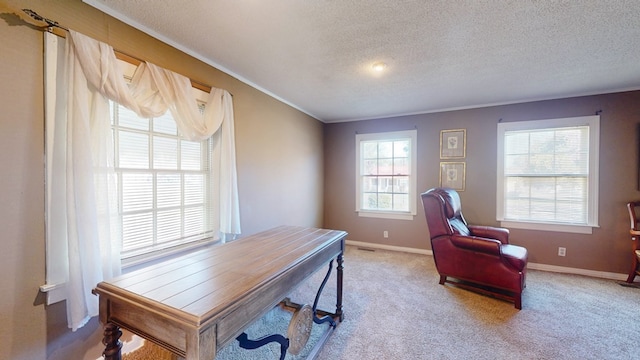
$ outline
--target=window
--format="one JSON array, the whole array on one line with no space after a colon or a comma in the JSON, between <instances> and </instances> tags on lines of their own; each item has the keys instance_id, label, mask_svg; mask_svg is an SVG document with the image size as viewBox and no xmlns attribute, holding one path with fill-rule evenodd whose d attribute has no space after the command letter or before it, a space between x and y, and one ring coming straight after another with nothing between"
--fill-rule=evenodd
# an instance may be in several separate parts
<instances>
[{"instance_id":1,"label":"window","mask_svg":"<svg viewBox=\"0 0 640 360\"><path fill-rule=\"evenodd\" d=\"M506 123L498 123L497 219L507 227L585 233L591 233L593 227L597 227L599 131L599 116L581 117Z\"/></svg>"},{"instance_id":2,"label":"window","mask_svg":"<svg viewBox=\"0 0 640 360\"><path fill-rule=\"evenodd\" d=\"M40 290L47 293L47 305L67 298L68 326L74 330L84 325L97 308L97 300L90 292L98 281L118 275L122 268L214 241L223 241L240 233L232 99L227 90L212 88L208 94L189 86L187 78L149 63L141 67L118 60L111 46L69 30L66 40L45 32L45 40L46 258L46 283ZM166 114L153 119L141 119L116 104L107 102L106 97L119 99L150 114L159 114L170 106L180 114L177 124ZM212 104L198 116L193 100ZM135 92L144 99L127 92L126 79L136 80ZM78 61L102 65L97 67L76 66ZM113 69L117 66L122 67L124 79ZM68 81L69 71L73 71L75 81ZM70 40L76 45L65 50ZM97 78L101 86L90 85ZM157 88L169 90L161 95Z\"/></svg>"},{"instance_id":3,"label":"window","mask_svg":"<svg viewBox=\"0 0 640 360\"><path fill-rule=\"evenodd\" d=\"M188 141L179 136L176 123L169 112L160 117L148 119L141 118L132 111L116 103L112 103L112 127L114 136L115 170L118 179L119 219L122 230L122 258L126 259L187 244L195 244L213 240L213 235L209 199L211 175L211 147L210 140L200 141Z\"/></svg>"},{"instance_id":4,"label":"window","mask_svg":"<svg viewBox=\"0 0 640 360\"><path fill-rule=\"evenodd\" d=\"M416 130L406 131L356 135L356 161L357 165L356 186L357 191L356 210L360 216L376 217L411 220L416 213L416 181L415 177L416 163Z\"/></svg>"}]
</instances>

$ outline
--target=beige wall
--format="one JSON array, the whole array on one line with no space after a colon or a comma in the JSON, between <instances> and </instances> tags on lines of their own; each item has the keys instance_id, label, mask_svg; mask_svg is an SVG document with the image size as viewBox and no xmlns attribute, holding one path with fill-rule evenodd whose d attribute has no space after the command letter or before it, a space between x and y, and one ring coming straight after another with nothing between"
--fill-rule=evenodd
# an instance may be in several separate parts
<instances>
[{"instance_id":1,"label":"beige wall","mask_svg":"<svg viewBox=\"0 0 640 360\"><path fill-rule=\"evenodd\" d=\"M249 234L282 224L313 226L322 226L323 170L323 125L318 121L197 60L190 57L76 0L37 1L17 0L0 0L0 165L3 169L0 175L0 224L3 259L0 263L0 342L2 346L0 357L14 360L59 359L97 359L101 353L101 327L95 319L74 334L67 330L64 303L45 307L37 288L45 282L44 201L44 146L42 64L43 34L13 16L11 9L29 8L65 26L110 44L120 51L181 73L199 82L229 90L234 96L234 103L240 203L243 234Z\"/></svg>"},{"instance_id":2,"label":"beige wall","mask_svg":"<svg viewBox=\"0 0 640 360\"><path fill-rule=\"evenodd\" d=\"M355 212L355 133L362 133L414 129L418 129L418 191L422 192L439 185L439 134L441 130L463 128L467 130L466 190L460 193L465 217L471 223L496 226L496 151L497 123L501 120L507 122L592 115L601 110L599 225L591 235L585 235L512 229L512 242L529 248L530 262L613 273L627 273L631 260L628 216L625 207L626 202L640 197L637 187L638 173L638 125L640 121L640 92L623 93L528 103L367 121L330 124L325 125L325 158L325 227L347 230L351 240L387 245L423 249L430 249L429 236L421 203L418 198L418 214L412 221L375 219L359 217ZM567 247L567 257L557 257L558 246ZM383 239L383 230L389 231L389 239Z\"/></svg>"}]
</instances>

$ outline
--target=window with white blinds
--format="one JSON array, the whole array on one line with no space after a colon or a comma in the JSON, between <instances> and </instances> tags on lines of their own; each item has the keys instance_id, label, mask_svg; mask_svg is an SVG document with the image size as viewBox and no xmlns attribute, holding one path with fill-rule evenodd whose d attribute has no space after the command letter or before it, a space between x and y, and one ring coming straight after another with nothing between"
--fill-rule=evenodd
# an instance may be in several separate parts
<instances>
[{"instance_id":1,"label":"window with white blinds","mask_svg":"<svg viewBox=\"0 0 640 360\"><path fill-rule=\"evenodd\" d=\"M211 175L210 157L211 153L210 140L200 141L187 141L180 136L175 122L168 111L164 116L149 119L141 118L132 111L116 103L112 103L112 126L114 138L115 170L118 180L119 218L122 225L122 258L124 259L181 246L191 245L212 240L212 225L210 213L209 198Z\"/></svg>"},{"instance_id":2,"label":"window with white blinds","mask_svg":"<svg viewBox=\"0 0 640 360\"><path fill-rule=\"evenodd\" d=\"M562 231L590 233L592 227L597 226L597 203L599 116L582 117L498 124L498 196L497 217L505 226Z\"/></svg>"}]
</instances>

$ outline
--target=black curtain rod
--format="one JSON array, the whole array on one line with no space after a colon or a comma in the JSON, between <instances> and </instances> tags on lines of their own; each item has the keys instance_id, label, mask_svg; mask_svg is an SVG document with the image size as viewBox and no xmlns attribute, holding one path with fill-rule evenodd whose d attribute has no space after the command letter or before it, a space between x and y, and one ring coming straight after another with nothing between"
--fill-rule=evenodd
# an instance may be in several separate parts
<instances>
[{"instance_id":1,"label":"black curtain rod","mask_svg":"<svg viewBox=\"0 0 640 360\"><path fill-rule=\"evenodd\" d=\"M47 27L50 31L52 27L53 28L58 28L68 32L70 30L62 26L56 21L46 18L40 15L34 11L26 8L21 10L37 21L44 22L48 25ZM205 92L209 92L213 88L209 85L200 83L191 79L192 86L196 88ZM139 62L143 62L145 61L138 58L124 53L120 51L113 50L122 55L126 58ZM53 33L56 35L61 36L63 35ZM232 97L233 97L233 94L229 93Z\"/></svg>"},{"instance_id":2,"label":"black curtain rod","mask_svg":"<svg viewBox=\"0 0 640 360\"><path fill-rule=\"evenodd\" d=\"M68 29L59 25L59 23L50 19L42 17L34 11L30 9L22 9L22 12L23 11L34 19L38 21L44 22L48 24L48 27L55 27L68 31Z\"/></svg>"}]
</instances>

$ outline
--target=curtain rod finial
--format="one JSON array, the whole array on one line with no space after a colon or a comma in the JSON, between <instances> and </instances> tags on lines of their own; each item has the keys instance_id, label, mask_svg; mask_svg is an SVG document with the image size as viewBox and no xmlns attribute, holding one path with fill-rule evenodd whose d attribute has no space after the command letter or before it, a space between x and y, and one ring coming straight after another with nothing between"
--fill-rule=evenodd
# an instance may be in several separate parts
<instances>
[{"instance_id":1,"label":"curtain rod finial","mask_svg":"<svg viewBox=\"0 0 640 360\"><path fill-rule=\"evenodd\" d=\"M34 11L33 10L24 8L22 11L29 15L32 18L37 21L45 22L49 27L56 27L60 28L64 30L69 30L65 28L61 26L60 26L58 22L47 18L45 18L38 14Z\"/></svg>"}]
</instances>

